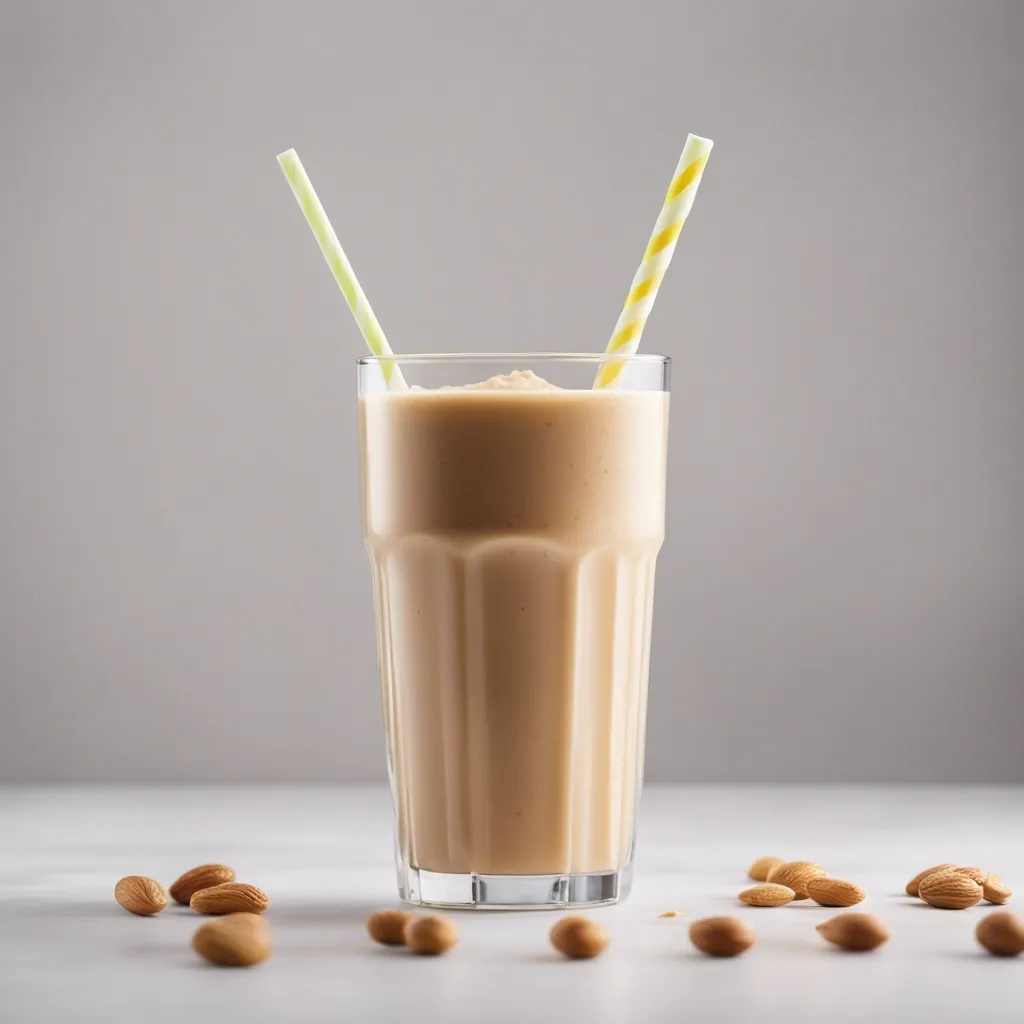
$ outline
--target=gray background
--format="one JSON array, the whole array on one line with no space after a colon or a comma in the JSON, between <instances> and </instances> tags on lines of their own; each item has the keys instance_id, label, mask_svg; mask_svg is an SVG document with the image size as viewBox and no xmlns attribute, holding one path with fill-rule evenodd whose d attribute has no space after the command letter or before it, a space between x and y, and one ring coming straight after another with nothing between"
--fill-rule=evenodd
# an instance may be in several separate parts
<instances>
[{"instance_id":1,"label":"gray background","mask_svg":"<svg viewBox=\"0 0 1024 1024\"><path fill-rule=\"evenodd\" d=\"M353 365L362 343L276 165L274 153L294 145L305 160L393 343L403 351L604 347L688 130L717 140L703 186L643 343L675 357L669 536L659 569L648 776L660 780L1024 780L1024 376L1021 179L1024 162L1024 4L1008 2L544 3L69 3L3 3L0 19L0 779L16 780L375 780L384 777L368 569L360 538Z\"/></svg>"}]
</instances>

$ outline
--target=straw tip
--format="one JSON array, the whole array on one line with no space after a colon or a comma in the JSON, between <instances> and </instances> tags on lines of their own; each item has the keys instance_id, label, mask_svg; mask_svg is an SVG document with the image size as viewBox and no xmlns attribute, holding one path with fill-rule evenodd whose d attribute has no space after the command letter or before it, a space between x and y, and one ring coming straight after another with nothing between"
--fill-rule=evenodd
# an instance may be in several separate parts
<instances>
[{"instance_id":1,"label":"straw tip","mask_svg":"<svg viewBox=\"0 0 1024 1024\"><path fill-rule=\"evenodd\" d=\"M688 135L686 145L688 146L692 145L701 147L709 151L711 150L714 144L713 140L690 133Z\"/></svg>"},{"instance_id":2,"label":"straw tip","mask_svg":"<svg viewBox=\"0 0 1024 1024\"><path fill-rule=\"evenodd\" d=\"M287 161L297 158L297 154L294 148L292 148L277 155L278 162L283 165Z\"/></svg>"}]
</instances>

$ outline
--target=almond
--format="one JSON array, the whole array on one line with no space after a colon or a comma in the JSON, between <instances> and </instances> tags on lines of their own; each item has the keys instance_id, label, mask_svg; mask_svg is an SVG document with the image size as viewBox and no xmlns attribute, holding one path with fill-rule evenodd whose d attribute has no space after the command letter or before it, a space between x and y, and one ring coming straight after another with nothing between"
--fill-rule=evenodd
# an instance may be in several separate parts
<instances>
[{"instance_id":1,"label":"almond","mask_svg":"<svg viewBox=\"0 0 1024 1024\"><path fill-rule=\"evenodd\" d=\"M930 884L939 877L950 874L956 874L957 872L955 867L951 869L941 867L925 874L920 881L918 885L918 897L921 898L921 890L925 885Z\"/></svg>"},{"instance_id":2,"label":"almond","mask_svg":"<svg viewBox=\"0 0 1024 1024\"><path fill-rule=\"evenodd\" d=\"M979 922L975 932L978 942L993 955L1009 957L1018 955L1024 952L1024 921L1009 912L996 912L988 915Z\"/></svg>"},{"instance_id":3,"label":"almond","mask_svg":"<svg viewBox=\"0 0 1024 1024\"><path fill-rule=\"evenodd\" d=\"M162 886L153 879L145 876L127 876L117 882L114 892L116 901L125 909L134 914L141 916L149 916L163 910L168 904L168 897Z\"/></svg>"},{"instance_id":4,"label":"almond","mask_svg":"<svg viewBox=\"0 0 1024 1024\"><path fill-rule=\"evenodd\" d=\"M587 918L576 916L571 916L562 919L555 924L550 933L550 940L555 949L571 959L587 959L597 957L606 950L610 941L608 934L599 924Z\"/></svg>"},{"instance_id":5,"label":"almond","mask_svg":"<svg viewBox=\"0 0 1024 1024\"><path fill-rule=\"evenodd\" d=\"M1005 904L1011 898L1012 892L1002 879L997 876L990 874L986 879L983 885L983 898L988 902L994 904Z\"/></svg>"},{"instance_id":6,"label":"almond","mask_svg":"<svg viewBox=\"0 0 1024 1024\"><path fill-rule=\"evenodd\" d=\"M754 881L765 882L768 880L768 876L772 869L784 863L782 858L771 856L765 856L757 859L753 862L748 870L748 877Z\"/></svg>"},{"instance_id":7,"label":"almond","mask_svg":"<svg viewBox=\"0 0 1024 1024\"><path fill-rule=\"evenodd\" d=\"M806 884L811 878L825 876L827 871L821 866L811 861L792 861L778 865L770 871L768 878L769 882L787 886L794 891L796 901L808 898Z\"/></svg>"},{"instance_id":8,"label":"almond","mask_svg":"<svg viewBox=\"0 0 1024 1024\"><path fill-rule=\"evenodd\" d=\"M875 949L890 939L890 933L886 925L873 915L855 912L838 915L818 925L816 930L828 941L847 951L866 951Z\"/></svg>"},{"instance_id":9,"label":"almond","mask_svg":"<svg viewBox=\"0 0 1024 1024\"><path fill-rule=\"evenodd\" d=\"M405 941L404 932L408 923L414 916L411 912L399 910L382 910L372 913L366 923L367 931L371 938L376 942L387 945L403 945Z\"/></svg>"},{"instance_id":10,"label":"almond","mask_svg":"<svg viewBox=\"0 0 1024 1024\"><path fill-rule=\"evenodd\" d=\"M231 868L221 864L206 864L194 868L182 875L170 886L169 891L171 898L181 905L189 906L192 895L201 890L235 880L235 872Z\"/></svg>"},{"instance_id":11,"label":"almond","mask_svg":"<svg viewBox=\"0 0 1024 1024\"><path fill-rule=\"evenodd\" d=\"M794 890L784 885L772 883L764 883L747 889L740 893L738 898L743 902L751 906L762 907L774 907L781 906L790 902L795 898Z\"/></svg>"},{"instance_id":12,"label":"almond","mask_svg":"<svg viewBox=\"0 0 1024 1024\"><path fill-rule=\"evenodd\" d=\"M959 867L955 869L955 873L964 875L972 879L979 884L983 886L989 874L978 867L967 867Z\"/></svg>"},{"instance_id":13,"label":"almond","mask_svg":"<svg viewBox=\"0 0 1024 1024\"><path fill-rule=\"evenodd\" d=\"M705 954L717 957L731 957L743 953L755 943L756 939L754 931L746 922L734 917L712 917L694 921L689 930L689 936L692 943Z\"/></svg>"},{"instance_id":14,"label":"almond","mask_svg":"<svg viewBox=\"0 0 1024 1024\"><path fill-rule=\"evenodd\" d=\"M190 901L190 907L201 914L219 915L240 912L259 914L266 910L270 902L266 893L257 887L246 883L228 882L195 892Z\"/></svg>"},{"instance_id":15,"label":"almond","mask_svg":"<svg viewBox=\"0 0 1024 1024\"><path fill-rule=\"evenodd\" d=\"M261 916L250 913L233 913L218 919L202 924L193 935L192 946L197 953L212 963L223 966L249 966L262 962L270 955L272 948L268 927Z\"/></svg>"},{"instance_id":16,"label":"almond","mask_svg":"<svg viewBox=\"0 0 1024 1024\"><path fill-rule=\"evenodd\" d=\"M915 876L906 884L906 893L911 896L918 896L920 883L927 876L934 873L956 870L957 865L952 863L943 863L926 869Z\"/></svg>"},{"instance_id":17,"label":"almond","mask_svg":"<svg viewBox=\"0 0 1024 1024\"><path fill-rule=\"evenodd\" d=\"M979 902L982 896L982 887L975 881L965 875L954 872L940 872L926 876L921 883L919 889L919 896L931 906L943 909L963 909L973 906Z\"/></svg>"},{"instance_id":18,"label":"almond","mask_svg":"<svg viewBox=\"0 0 1024 1024\"><path fill-rule=\"evenodd\" d=\"M856 885L848 881L824 877L811 878L806 887L809 897L822 906L839 907L848 907L862 902L867 894Z\"/></svg>"},{"instance_id":19,"label":"almond","mask_svg":"<svg viewBox=\"0 0 1024 1024\"><path fill-rule=\"evenodd\" d=\"M406 944L412 952L422 955L439 955L451 948L458 942L459 934L455 924L448 918L441 916L413 917L406 925L404 936Z\"/></svg>"}]
</instances>

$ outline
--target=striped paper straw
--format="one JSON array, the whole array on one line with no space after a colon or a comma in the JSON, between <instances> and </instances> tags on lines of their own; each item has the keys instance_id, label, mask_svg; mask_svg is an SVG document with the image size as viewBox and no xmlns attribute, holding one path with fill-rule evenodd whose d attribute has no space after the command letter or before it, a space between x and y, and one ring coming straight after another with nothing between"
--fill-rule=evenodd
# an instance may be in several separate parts
<instances>
[{"instance_id":1,"label":"striped paper straw","mask_svg":"<svg viewBox=\"0 0 1024 1024\"><path fill-rule=\"evenodd\" d=\"M371 353L378 357L392 356L393 352L321 204L296 152L292 149L278 155L277 159L291 187L297 201L344 296ZM389 390L403 390L406 384L397 363L390 359L382 359L380 366Z\"/></svg>"},{"instance_id":2,"label":"striped paper straw","mask_svg":"<svg viewBox=\"0 0 1024 1024\"><path fill-rule=\"evenodd\" d=\"M607 353L628 355L637 352L641 335L674 252L679 234L692 206L705 166L713 146L712 140L689 134L674 176L644 255L606 349ZM595 387L609 387L615 383L625 368L624 361L609 360L602 365L595 380Z\"/></svg>"}]
</instances>

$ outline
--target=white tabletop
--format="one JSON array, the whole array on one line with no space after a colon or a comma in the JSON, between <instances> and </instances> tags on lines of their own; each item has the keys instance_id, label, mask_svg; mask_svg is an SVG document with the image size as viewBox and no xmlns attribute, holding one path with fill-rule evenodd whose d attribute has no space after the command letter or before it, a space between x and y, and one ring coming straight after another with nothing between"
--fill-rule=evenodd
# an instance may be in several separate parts
<instances>
[{"instance_id":1,"label":"white tabletop","mask_svg":"<svg viewBox=\"0 0 1024 1024\"><path fill-rule=\"evenodd\" d=\"M986 904L961 912L935 910L902 895L906 880L924 866L948 860L994 870L1023 891L1007 908L1024 902L1024 789L709 788L647 788L636 883L627 904L592 912L613 935L610 950L594 962L564 962L547 943L552 913L457 913L461 943L443 959L418 958L371 944L363 920L373 909L395 905L388 795L380 788L0 789L0 1020L14 1024L68 1021L124 1022L281 1021L608 1022L713 1021L803 1022L874 1021L1024 1021L1024 957L1001 961L982 952L972 936L977 920L994 909ZM210 860L226 862L273 897L268 917L276 948L271 960L251 970L222 970L200 963L188 945L197 915L177 905L152 918L133 918L113 902L113 884L126 873L148 874L167 884L185 869ZM775 909L750 909L736 902L750 860L771 853L822 862L831 874L858 882L870 895L860 908L876 913L892 927L893 939L874 954L854 955L831 949L813 927L834 912L805 902ZM758 932L757 946L736 960L716 961L697 954L686 939L689 921L725 912L748 919ZM678 919L658 919L668 908L681 911Z\"/></svg>"}]
</instances>

